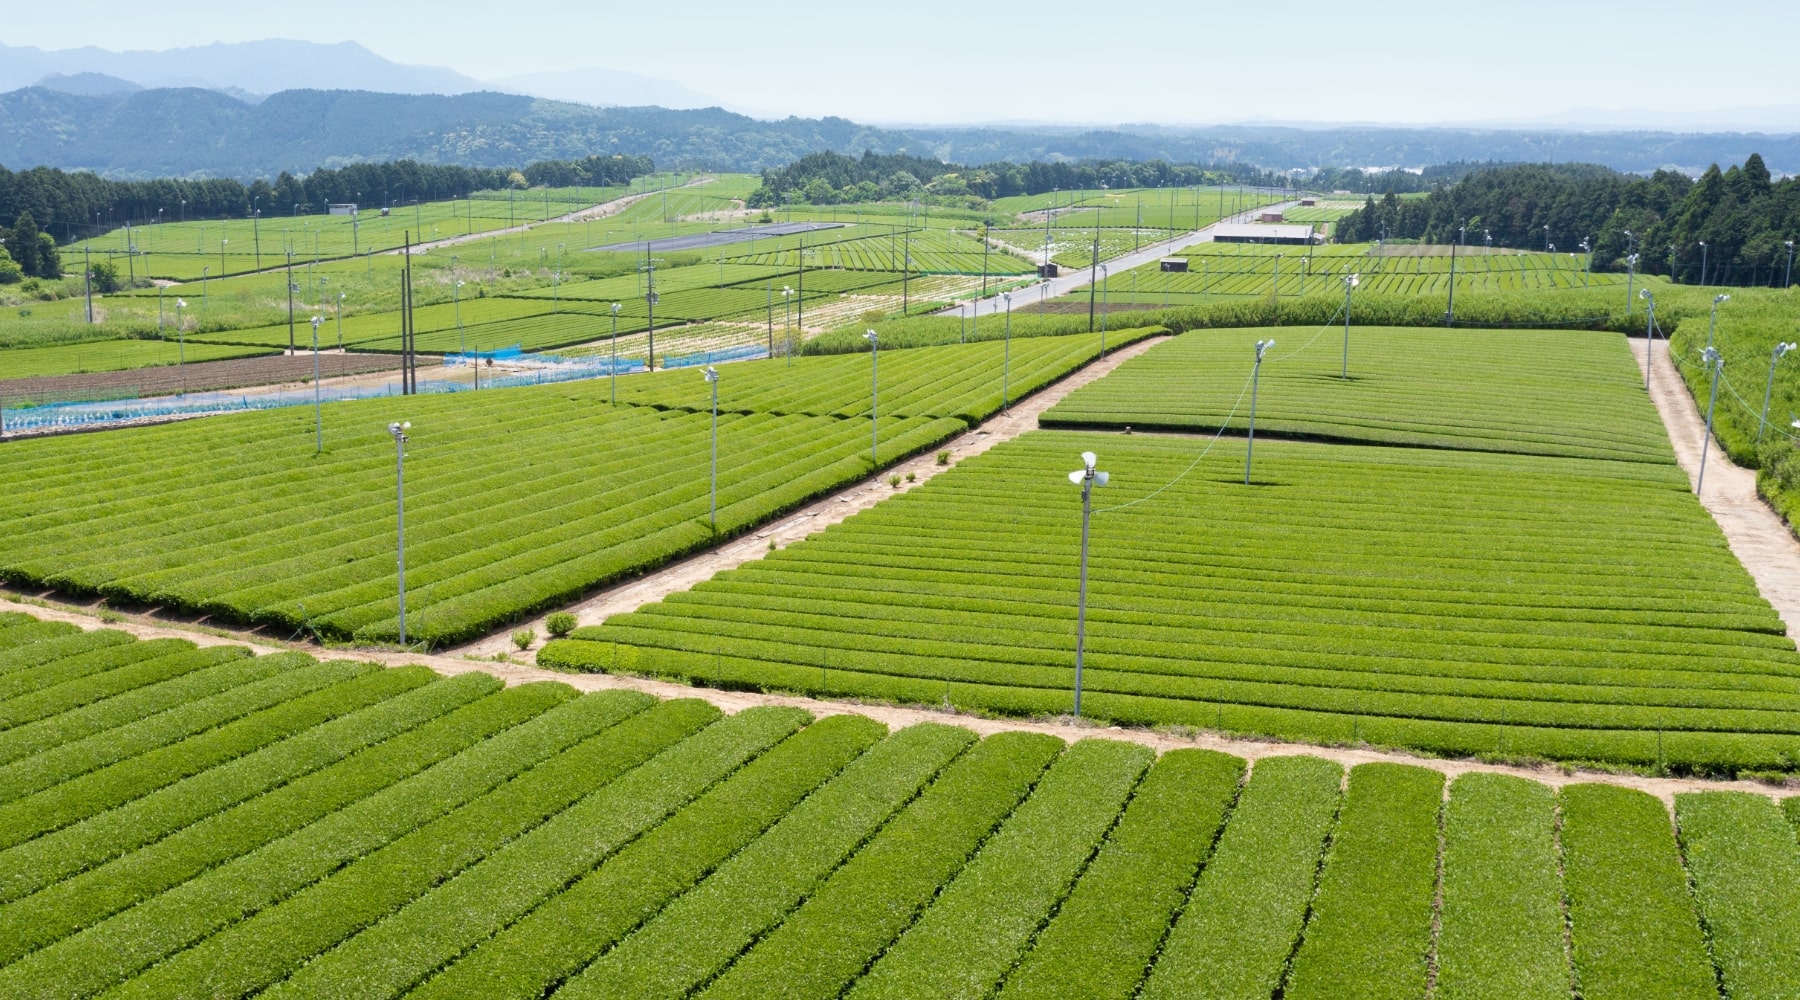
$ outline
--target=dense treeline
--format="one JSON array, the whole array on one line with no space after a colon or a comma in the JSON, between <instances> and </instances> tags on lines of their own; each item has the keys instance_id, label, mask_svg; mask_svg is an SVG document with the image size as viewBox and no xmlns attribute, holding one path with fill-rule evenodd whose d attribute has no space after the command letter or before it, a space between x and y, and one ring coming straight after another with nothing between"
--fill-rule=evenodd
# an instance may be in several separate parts
<instances>
[{"instance_id":1,"label":"dense treeline","mask_svg":"<svg viewBox=\"0 0 1800 1000\"><path fill-rule=\"evenodd\" d=\"M473 191L499 189L510 185L605 186L624 184L653 170L651 158L631 156L592 156L585 159L537 162L521 170L425 164L410 160L320 168L303 177L283 172L272 183L259 179L247 185L234 179L111 181L90 173L40 167L14 173L0 165L0 223L15 227L28 215L35 227L64 242L123 224L210 218L241 218L256 210L268 216L325 213L329 204L351 202L377 206L466 196Z\"/></svg>"},{"instance_id":2,"label":"dense treeline","mask_svg":"<svg viewBox=\"0 0 1800 1000\"><path fill-rule=\"evenodd\" d=\"M1427 192L1443 184L1459 181L1472 172L1499 167L1501 163L1456 161L1426 167L1421 170L1367 170L1351 167L1322 167L1304 182L1306 187L1313 190L1379 194L1390 192L1401 194Z\"/></svg>"},{"instance_id":3,"label":"dense treeline","mask_svg":"<svg viewBox=\"0 0 1800 1000\"><path fill-rule=\"evenodd\" d=\"M1595 269L1625 270L1627 254L1638 253L1637 270L1667 276L1684 283L1784 286L1789 280L1792 242L1800 233L1800 178L1774 181L1761 156L1752 153L1744 164L1722 171L1714 164L1697 179L1662 169L1647 177L1627 175L1594 165L1519 165L1476 171L1456 183L1435 188L1425 200L1403 201L1388 194L1338 222L1335 235L1344 243L1396 237L1446 244L1462 238L1477 245L1490 237L1495 246L1542 250L1553 243L1559 251L1578 251L1585 240L1593 248Z\"/></svg>"},{"instance_id":4,"label":"dense treeline","mask_svg":"<svg viewBox=\"0 0 1800 1000\"><path fill-rule=\"evenodd\" d=\"M1209 165L1175 164L1164 161L1099 160L1074 162L998 162L971 167L903 154L883 155L870 151L859 159L832 152L812 153L784 167L763 171L761 185L748 200L751 207L770 207L782 204L838 204L897 198L948 199L987 199L1069 190L1182 187L1205 184L1234 183L1276 187L1289 184L1287 177L1244 164Z\"/></svg>"}]
</instances>

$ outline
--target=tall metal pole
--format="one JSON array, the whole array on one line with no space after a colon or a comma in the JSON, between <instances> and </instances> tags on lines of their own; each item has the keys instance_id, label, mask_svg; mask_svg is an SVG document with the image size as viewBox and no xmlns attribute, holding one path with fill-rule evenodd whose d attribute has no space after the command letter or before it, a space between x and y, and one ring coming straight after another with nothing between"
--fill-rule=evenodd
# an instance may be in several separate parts
<instances>
[{"instance_id":1,"label":"tall metal pole","mask_svg":"<svg viewBox=\"0 0 1800 1000\"><path fill-rule=\"evenodd\" d=\"M1627 316L1628 320L1634 312L1635 301L1633 297L1633 289L1635 278L1635 266L1638 261L1638 255L1634 253L1627 256L1628 269Z\"/></svg>"},{"instance_id":2,"label":"tall metal pole","mask_svg":"<svg viewBox=\"0 0 1800 1000\"><path fill-rule=\"evenodd\" d=\"M1096 225L1091 257L1090 274L1089 333L1094 332L1095 326L1095 310L1096 304L1099 243L1099 229Z\"/></svg>"},{"instance_id":3,"label":"tall metal pole","mask_svg":"<svg viewBox=\"0 0 1800 1000\"><path fill-rule=\"evenodd\" d=\"M1709 347L1703 351L1702 360L1711 368L1711 385L1705 435L1703 439L1703 448L1696 483L1695 492L1698 497L1703 489L1706 462L1712 438L1713 420L1717 386L1723 362L1722 356L1715 348Z\"/></svg>"},{"instance_id":4,"label":"tall metal pole","mask_svg":"<svg viewBox=\"0 0 1800 1000\"><path fill-rule=\"evenodd\" d=\"M187 303L178 297L176 305L178 341L178 377L181 387L181 395L185 396L185 344L182 312Z\"/></svg>"},{"instance_id":5,"label":"tall metal pole","mask_svg":"<svg viewBox=\"0 0 1800 1000\"><path fill-rule=\"evenodd\" d=\"M1246 461L1244 482L1246 486L1250 485L1254 439L1254 431L1260 368L1266 350L1274 346L1275 340L1258 340L1255 345L1255 360L1253 369L1252 392L1252 404L1250 410L1247 439Z\"/></svg>"},{"instance_id":6,"label":"tall metal pole","mask_svg":"<svg viewBox=\"0 0 1800 1000\"><path fill-rule=\"evenodd\" d=\"M1770 363L1767 383L1765 389L1765 396L1762 407L1756 443L1760 445L1767 422L1767 415L1771 399L1773 382L1777 362L1787 353L1797 347L1794 343L1778 343L1773 350Z\"/></svg>"},{"instance_id":7,"label":"tall metal pole","mask_svg":"<svg viewBox=\"0 0 1800 1000\"><path fill-rule=\"evenodd\" d=\"M296 353L294 318L294 305L293 300L295 288L292 269L293 262L291 248L287 253L287 271L286 269L288 326L290 341L288 354L291 356Z\"/></svg>"},{"instance_id":8,"label":"tall metal pole","mask_svg":"<svg viewBox=\"0 0 1800 1000\"><path fill-rule=\"evenodd\" d=\"M1452 251L1450 263L1450 276L1447 308L1445 325L1450 326L1454 324L1454 293L1455 289L1457 253L1465 227L1459 227L1457 240L1452 243Z\"/></svg>"},{"instance_id":9,"label":"tall metal pole","mask_svg":"<svg viewBox=\"0 0 1800 1000\"><path fill-rule=\"evenodd\" d=\"M1108 474L1096 470L1097 456L1090 452L1083 452L1084 468L1069 474L1070 480L1082 487L1082 532L1078 602L1074 695L1073 712L1078 717L1081 713L1081 695L1085 653L1085 616L1091 512L1091 492L1093 487L1107 485Z\"/></svg>"},{"instance_id":10,"label":"tall metal pole","mask_svg":"<svg viewBox=\"0 0 1800 1000\"><path fill-rule=\"evenodd\" d=\"M621 303L614 302L610 307L611 319L611 363L609 367L610 395L610 404L616 406L617 347L617 327L618 317L622 307Z\"/></svg>"},{"instance_id":11,"label":"tall metal pole","mask_svg":"<svg viewBox=\"0 0 1800 1000\"><path fill-rule=\"evenodd\" d=\"M877 332L871 329L866 331L865 337L871 345L871 357L872 361L871 374L871 421L872 429L871 458L872 468L878 468L878 359L879 345Z\"/></svg>"},{"instance_id":12,"label":"tall metal pole","mask_svg":"<svg viewBox=\"0 0 1800 1000\"><path fill-rule=\"evenodd\" d=\"M1347 363L1350 335L1352 294L1354 289L1359 283L1359 274L1351 274L1344 278L1346 293L1346 300L1344 310L1344 328L1343 355L1340 376L1341 380L1347 380Z\"/></svg>"},{"instance_id":13,"label":"tall metal pole","mask_svg":"<svg viewBox=\"0 0 1800 1000\"><path fill-rule=\"evenodd\" d=\"M1720 304L1730 299L1729 294L1720 294L1715 296L1712 302L1710 315L1708 340L1705 347L1712 348L1717 324L1718 308Z\"/></svg>"},{"instance_id":14,"label":"tall metal pole","mask_svg":"<svg viewBox=\"0 0 1800 1000\"><path fill-rule=\"evenodd\" d=\"M1648 301L1646 328L1646 366L1645 389L1649 391L1654 358L1654 336L1655 322L1654 318L1655 300L1652 292L1647 288L1639 291L1640 296Z\"/></svg>"},{"instance_id":15,"label":"tall metal pole","mask_svg":"<svg viewBox=\"0 0 1800 1000\"><path fill-rule=\"evenodd\" d=\"M1101 306L1100 347L1100 357L1104 360L1106 351L1105 344L1105 338L1109 308L1109 268L1105 265L1101 265L1101 292L1102 302Z\"/></svg>"},{"instance_id":16,"label":"tall metal pole","mask_svg":"<svg viewBox=\"0 0 1800 1000\"><path fill-rule=\"evenodd\" d=\"M708 366L702 374L711 387L711 453L709 525L716 534L717 467L718 461L718 441L717 437L718 417L718 388L719 374L713 366Z\"/></svg>"},{"instance_id":17,"label":"tall metal pole","mask_svg":"<svg viewBox=\"0 0 1800 1000\"><path fill-rule=\"evenodd\" d=\"M406 592L404 506L404 446L408 439L409 422L388 424L388 428L396 443L397 529L397 552L399 631L399 642L402 647L406 647Z\"/></svg>"},{"instance_id":18,"label":"tall metal pole","mask_svg":"<svg viewBox=\"0 0 1800 1000\"><path fill-rule=\"evenodd\" d=\"M1010 405L1009 386L1010 358L1010 313L1011 293L1007 292L1002 295L1005 302L1006 312L1004 335L1003 362L1003 412L1009 412Z\"/></svg>"},{"instance_id":19,"label":"tall metal pole","mask_svg":"<svg viewBox=\"0 0 1800 1000\"><path fill-rule=\"evenodd\" d=\"M315 315L311 321L313 340L313 347L315 403L315 434L316 440L315 455L322 453L322 418L318 329L323 320L322 316Z\"/></svg>"},{"instance_id":20,"label":"tall metal pole","mask_svg":"<svg viewBox=\"0 0 1800 1000\"><path fill-rule=\"evenodd\" d=\"M1791 287L1791 279L1794 255L1795 241L1789 240L1785 243L1788 253L1788 257L1784 282L1784 288Z\"/></svg>"}]
</instances>

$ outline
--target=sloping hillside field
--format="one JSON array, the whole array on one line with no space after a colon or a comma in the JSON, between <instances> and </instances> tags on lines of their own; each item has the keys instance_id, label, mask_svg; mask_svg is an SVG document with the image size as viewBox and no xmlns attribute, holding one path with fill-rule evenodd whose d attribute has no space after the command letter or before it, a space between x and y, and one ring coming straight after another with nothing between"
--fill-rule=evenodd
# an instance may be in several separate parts
<instances>
[{"instance_id":1,"label":"sloping hillside field","mask_svg":"<svg viewBox=\"0 0 1800 1000\"><path fill-rule=\"evenodd\" d=\"M1 579L308 631L327 638L394 639L398 634L395 559L395 446L386 429L390 420L413 423L406 464L408 639L436 645L481 634L534 609L564 603L596 585L714 543L801 502L869 475L871 362L867 355L737 363L721 369L718 439L718 533L709 526L711 439L709 386L695 369L622 379L616 407L607 381L332 404L323 413L323 454L315 454L315 414L304 409L274 410L113 433L10 442L0 469ZM884 464L943 441L1000 407L1004 390L1015 399L1072 371L1098 354L1098 336L1023 339L1009 349L998 342L893 352L881 359L880 458ZM1113 345L1147 333L1111 334Z\"/></svg>"},{"instance_id":2,"label":"sloping hillside field","mask_svg":"<svg viewBox=\"0 0 1800 1000\"><path fill-rule=\"evenodd\" d=\"M0 613L0 995L23 998L227 997L738 998L924 998L1424 997L1435 974L1438 995L1466 1000L1593 998L1777 997L1800 990L1800 866L1793 827L1773 799L1723 791L1678 797L1679 837L1661 801L1630 789L1577 783L1559 792L1525 779L1473 773L1450 784L1434 769L1289 756L1248 763L1223 754L1009 732L983 739L960 727L926 723L892 733L868 718L763 706L727 718L706 703L538 683L508 688L480 672L456 676L128 637Z\"/></svg>"},{"instance_id":3,"label":"sloping hillside field","mask_svg":"<svg viewBox=\"0 0 1800 1000\"><path fill-rule=\"evenodd\" d=\"M800 544L544 649L539 661L567 668L645 672L727 684L955 705L1007 713L1062 713L1072 708L1081 497L1065 477L1091 449L1113 481L1095 493L1083 705L1086 715L1143 725L1171 723L1304 740L1367 741L1454 754L1514 754L1725 771L1800 763L1800 653L1687 486L1617 338L1535 333L1436 334L1366 337L1367 368L1394 372L1402 359L1430 352L1457 392L1340 397L1336 380L1264 378L1259 401L1291 432L1390 440L1393 427L1447 446L1399 448L1259 439L1251 485L1244 485L1244 439L1035 431ZM1209 384L1211 342L1250 335L1185 334L1069 397L1106 415L1181 410L1181 386ZM1573 375L1496 359L1537 354L1546 339L1563 336L1583 363ZM1509 454L1515 421L1534 413L1549 431L1524 448L1550 454ZM1580 444L1588 419L1610 430ZM1464 407L1476 384L1494 400Z\"/></svg>"}]
</instances>

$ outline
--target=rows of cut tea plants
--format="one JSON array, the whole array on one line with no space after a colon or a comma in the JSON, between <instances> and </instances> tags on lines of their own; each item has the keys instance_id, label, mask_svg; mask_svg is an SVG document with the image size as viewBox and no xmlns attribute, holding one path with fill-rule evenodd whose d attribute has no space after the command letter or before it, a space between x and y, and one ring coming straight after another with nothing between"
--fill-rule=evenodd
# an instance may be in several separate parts
<instances>
[{"instance_id":1,"label":"rows of cut tea plants","mask_svg":"<svg viewBox=\"0 0 1800 1000\"><path fill-rule=\"evenodd\" d=\"M1021 339L1013 344L985 342L883 352L872 360L865 341L861 353L812 357L809 364L774 358L732 365L720 371L719 406L722 412L865 417L871 412L871 391L879 375L879 394L873 399L879 416L955 416L973 422L999 410L1004 402L1020 400L1098 355L1099 336L1075 335ZM667 409L708 409L711 397L695 390L699 380L691 371L667 371L632 377L619 388L621 402ZM1111 331L1106 342L1109 350L1164 332L1159 328Z\"/></svg>"},{"instance_id":2,"label":"rows of cut tea plants","mask_svg":"<svg viewBox=\"0 0 1800 1000\"><path fill-rule=\"evenodd\" d=\"M440 678L420 666L396 668L153 640L0 614L0 994L12 997L232 997L737 998L916 998L1423 997L1435 969L1438 994L1454 1000L1592 998L1783 997L1794 991L1800 870L1793 827L1770 797L1726 792L1686 793L1676 803L1677 832L1663 803L1639 791L1583 783L1555 792L1530 780L1476 772L1445 786L1439 771L1391 764L1340 765L1307 755L1248 761L1210 751L1004 732L982 739L960 727L926 722L893 732L869 718L759 706L728 717L706 703L540 683L509 687L480 672Z\"/></svg>"},{"instance_id":3,"label":"rows of cut tea plants","mask_svg":"<svg viewBox=\"0 0 1800 1000\"><path fill-rule=\"evenodd\" d=\"M1624 339L1615 334L1576 331L1426 330L1351 326L1346 359L1344 329L1335 326L1191 331L1128 361L1112 374L1069 395L1042 417L1043 426L1079 426L1212 432L1225 425L1241 434L1248 426L1256 341L1271 340L1256 385L1256 429L1260 432L1325 439L1668 463L1673 456L1665 430L1647 401Z\"/></svg>"},{"instance_id":4,"label":"rows of cut tea plants","mask_svg":"<svg viewBox=\"0 0 1800 1000\"><path fill-rule=\"evenodd\" d=\"M1165 272L1155 263L1111 274L1102 286L1110 297L1142 296L1155 301L1194 302L1209 296L1296 295L1342 289L1342 276L1357 273L1359 294L1445 295L1450 287L1450 257L1364 256L1365 247L1289 248L1285 253L1265 246L1221 244L1204 244L1182 251L1190 263L1187 272ZM1584 261L1551 254L1472 255L1458 260L1454 276L1458 291L1511 291L1538 292L1625 284L1625 275L1584 271ZM1086 258L1071 263L1086 264Z\"/></svg>"},{"instance_id":5,"label":"rows of cut tea plants","mask_svg":"<svg viewBox=\"0 0 1800 1000\"><path fill-rule=\"evenodd\" d=\"M400 635L396 578L395 447L385 428L391 420L413 422L407 462L407 638L436 645L467 638L742 531L802 502L868 476L872 457L888 464L937 444L1000 408L1008 370L1014 400L1095 358L1099 339L1082 336L1012 346L995 343L888 353L888 405L879 408L879 455L871 456L869 358L806 358L730 366L723 374L718 437L717 532L711 527L711 397L698 372L683 370L623 381L614 406L610 381L340 403L323 412L323 451L316 454L315 415L303 409L272 410L92 436L14 442L0 488L0 516L9 525L0 578L338 638L393 639Z\"/></svg>"},{"instance_id":6,"label":"rows of cut tea plants","mask_svg":"<svg viewBox=\"0 0 1800 1000\"><path fill-rule=\"evenodd\" d=\"M115 340L90 343L7 350L0 362L0 377L5 379L130 370L140 368L258 356L272 352L266 347L192 343L184 346L174 342L150 340Z\"/></svg>"},{"instance_id":7,"label":"rows of cut tea plants","mask_svg":"<svg viewBox=\"0 0 1800 1000\"><path fill-rule=\"evenodd\" d=\"M1792 767L1800 758L1800 655L1673 463L1557 458L1460 451L1257 441L1249 486L1242 438L1208 447L1206 439L1037 431L1003 445L815 537L545 648L539 662L569 668L674 675L715 683L953 705L1016 714L1069 712L1074 678L1080 498L1065 478L1082 451L1097 451L1113 482L1095 495L1082 712L1130 724L1178 724L1301 740L1362 741L1458 754L1507 753L1719 770Z\"/></svg>"}]
</instances>

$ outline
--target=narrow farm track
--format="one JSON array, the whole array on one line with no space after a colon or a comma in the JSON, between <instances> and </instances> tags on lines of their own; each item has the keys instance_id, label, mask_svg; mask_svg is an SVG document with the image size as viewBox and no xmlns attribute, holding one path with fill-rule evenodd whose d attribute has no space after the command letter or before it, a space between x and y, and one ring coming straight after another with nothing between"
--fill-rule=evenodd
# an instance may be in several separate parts
<instances>
[{"instance_id":1,"label":"narrow farm track","mask_svg":"<svg viewBox=\"0 0 1800 1000\"><path fill-rule=\"evenodd\" d=\"M554 223L573 223L608 217L619 214L642 200L664 192L657 190L627 196L547 220L540 220L515 226L414 244L412 250L419 252L485 240L500 236L528 232L533 226ZM694 179L672 190L694 187L715 182L716 178L708 176ZM382 252L387 256L402 254L403 250L398 249Z\"/></svg>"},{"instance_id":2,"label":"narrow farm track","mask_svg":"<svg viewBox=\"0 0 1800 1000\"><path fill-rule=\"evenodd\" d=\"M1720 447L1708 450L1702 504L1723 530L1733 553L1750 573L1763 597L1772 605L1787 627L1788 636L1800 643L1800 544L1783 520L1757 493L1756 472L1735 465ZM1667 341L1655 345L1655 361L1650 373L1650 394L1667 429L1679 463L1692 484L1697 482L1705 430L1704 416L1671 361ZM1641 371L1646 358L1643 341L1634 339L1630 344Z\"/></svg>"},{"instance_id":3,"label":"narrow farm track","mask_svg":"<svg viewBox=\"0 0 1800 1000\"><path fill-rule=\"evenodd\" d=\"M376 662L387 666L424 665L447 677L480 670L510 686L543 681L562 683L583 692L630 689L662 699L701 698L730 715L758 706L788 706L802 709L819 718L844 714L863 715L896 730L928 722L962 726L984 737L1005 731L1049 734L1068 741L1094 736L1136 743L1160 753L1183 748L1211 749L1249 760L1302 755L1332 760L1346 767L1373 762L1401 763L1434 769L1450 780L1468 772L1518 776L1556 788L1581 783L1599 783L1643 791L1672 806L1675 794L1703 791L1739 791L1780 799L1793 791L1751 781L1633 775L1554 767L1529 767L1418 756L1395 751L1223 737L1210 733L1176 733L1085 724L1066 717L1053 720L976 717L948 711L694 687L684 684L611 674L573 674L516 663L456 656L329 649L219 630L201 631L156 623L151 619L126 614L107 624L94 613L65 606L49 606L13 591L0 589L0 610L22 611L44 620L66 622L88 630L115 628L141 639L181 638L199 646L244 645L260 655L301 650L321 660Z\"/></svg>"},{"instance_id":4,"label":"narrow farm track","mask_svg":"<svg viewBox=\"0 0 1800 1000\"><path fill-rule=\"evenodd\" d=\"M953 466L936 464L935 452L908 460L830 497L811 504L762 529L711 551L680 561L647 576L605 590L562 610L576 615L579 625L597 625L614 615L628 613L763 556L773 549L798 541L871 507L888 497L915 488ZM971 457L1038 427L1038 417L1072 392L1103 377L1128 360L1169 339L1156 336L1113 352L1013 406L1010 411L991 418L946 446L955 461ZM447 651L450 656L490 656L513 649L509 631L504 631ZM544 615L520 626L531 629L541 638L547 635ZM889 484L894 475L902 477L898 487Z\"/></svg>"}]
</instances>

